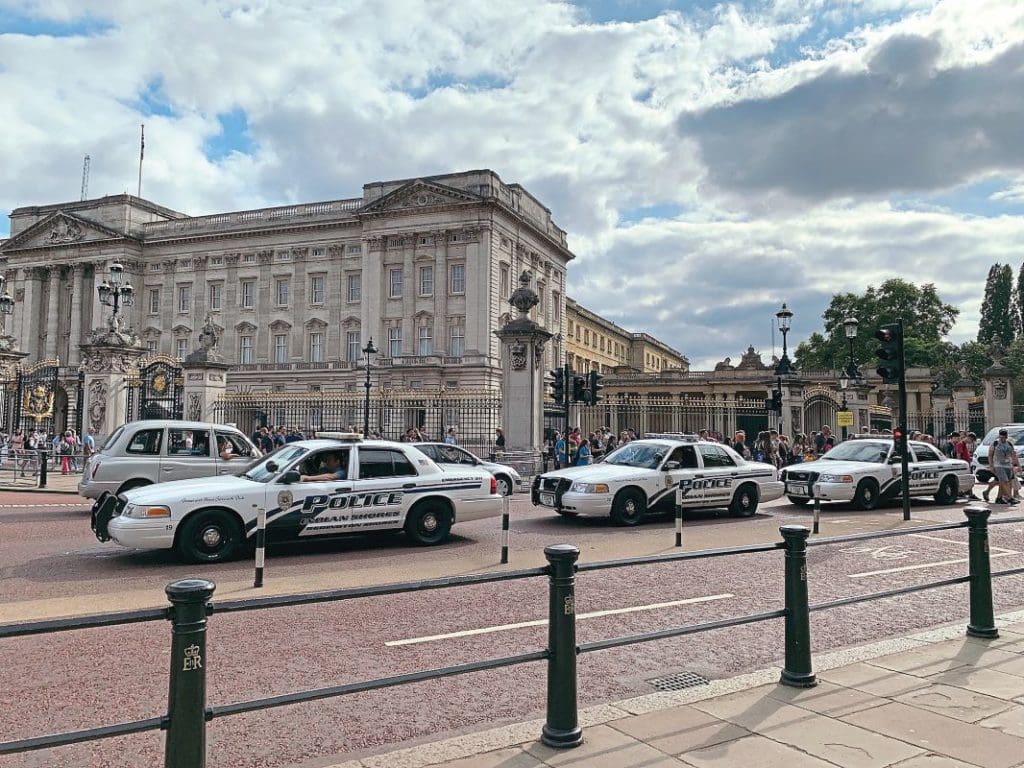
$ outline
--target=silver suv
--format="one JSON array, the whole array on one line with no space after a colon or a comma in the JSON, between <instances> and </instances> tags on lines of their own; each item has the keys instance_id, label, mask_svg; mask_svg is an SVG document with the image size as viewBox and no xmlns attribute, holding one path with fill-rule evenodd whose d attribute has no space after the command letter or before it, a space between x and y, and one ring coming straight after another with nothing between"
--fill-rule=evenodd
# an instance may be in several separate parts
<instances>
[{"instance_id":1,"label":"silver suv","mask_svg":"<svg viewBox=\"0 0 1024 768\"><path fill-rule=\"evenodd\" d=\"M96 499L106 490L116 495L128 490L161 482L233 474L243 470L261 453L244 434L235 428L219 424L169 420L149 420L128 423L115 431L100 450L86 462L79 486L80 496Z\"/></svg>"}]
</instances>

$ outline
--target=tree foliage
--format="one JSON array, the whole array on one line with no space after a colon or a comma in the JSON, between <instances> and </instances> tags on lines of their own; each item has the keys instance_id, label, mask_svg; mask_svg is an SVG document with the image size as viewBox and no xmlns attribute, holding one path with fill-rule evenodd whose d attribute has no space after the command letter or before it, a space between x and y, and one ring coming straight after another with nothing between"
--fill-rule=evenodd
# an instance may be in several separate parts
<instances>
[{"instance_id":1,"label":"tree foliage","mask_svg":"<svg viewBox=\"0 0 1024 768\"><path fill-rule=\"evenodd\" d=\"M942 340L952 328L959 314L959 309L942 302L933 284L918 285L893 277L877 287L869 286L864 294L845 293L834 295L823 315L824 333L814 333L794 351L798 370L841 369L847 364L849 349L843 326L844 319L851 316L858 318L859 327L853 348L854 359L864 370L874 366L877 343L873 333L882 325L903 319L906 360L908 366L943 367L955 346Z\"/></svg>"},{"instance_id":2,"label":"tree foliage","mask_svg":"<svg viewBox=\"0 0 1024 768\"><path fill-rule=\"evenodd\" d=\"M1013 289L1013 272L1010 265L994 264L989 270L981 312L977 340L984 344L990 344L998 337L1004 346L1008 346L1015 338L1014 325L1011 315L1011 308Z\"/></svg>"}]
</instances>

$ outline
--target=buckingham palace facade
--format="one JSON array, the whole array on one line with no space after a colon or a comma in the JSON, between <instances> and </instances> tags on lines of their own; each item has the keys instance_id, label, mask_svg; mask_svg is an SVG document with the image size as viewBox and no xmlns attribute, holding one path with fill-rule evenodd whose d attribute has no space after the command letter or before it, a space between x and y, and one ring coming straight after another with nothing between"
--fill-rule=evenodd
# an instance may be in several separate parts
<instances>
[{"instance_id":1,"label":"buckingham palace facade","mask_svg":"<svg viewBox=\"0 0 1024 768\"><path fill-rule=\"evenodd\" d=\"M366 183L360 197L192 217L130 195L18 208L12 212L10 238L0 244L0 271L16 304L5 331L26 356L23 366L56 359L69 392L81 361L81 345L112 311L98 300L97 289L108 277L110 265L120 263L134 290L134 304L121 311L149 355L181 359L195 349L201 328L209 318L219 333L219 351L230 365L227 392L361 390L363 348L371 337L379 351L372 361L380 389L438 389L498 393L501 384L500 345L494 333L507 318L508 299L525 271L541 298L533 318L556 336L546 351L551 368L561 363L567 265L574 257L549 210L520 185L506 183L488 169L420 178Z\"/></svg>"}]
</instances>

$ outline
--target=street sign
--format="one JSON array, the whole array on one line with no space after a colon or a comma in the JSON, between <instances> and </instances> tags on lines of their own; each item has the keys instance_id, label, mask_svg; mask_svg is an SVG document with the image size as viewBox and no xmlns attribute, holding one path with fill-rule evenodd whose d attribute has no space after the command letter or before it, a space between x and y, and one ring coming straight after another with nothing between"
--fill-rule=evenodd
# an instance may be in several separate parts
<instances>
[{"instance_id":1,"label":"street sign","mask_svg":"<svg viewBox=\"0 0 1024 768\"><path fill-rule=\"evenodd\" d=\"M852 411L837 411L837 426L842 427L854 427L854 415Z\"/></svg>"}]
</instances>

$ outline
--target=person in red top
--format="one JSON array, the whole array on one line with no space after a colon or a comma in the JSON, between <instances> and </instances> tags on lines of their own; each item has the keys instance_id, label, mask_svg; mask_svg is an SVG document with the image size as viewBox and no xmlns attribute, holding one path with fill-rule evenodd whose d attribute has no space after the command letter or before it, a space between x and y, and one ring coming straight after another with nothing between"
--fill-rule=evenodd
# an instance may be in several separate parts
<instances>
[{"instance_id":1,"label":"person in red top","mask_svg":"<svg viewBox=\"0 0 1024 768\"><path fill-rule=\"evenodd\" d=\"M962 432L953 436L954 454L955 458L970 463L972 459L965 433Z\"/></svg>"}]
</instances>

